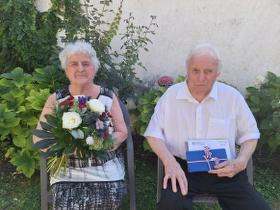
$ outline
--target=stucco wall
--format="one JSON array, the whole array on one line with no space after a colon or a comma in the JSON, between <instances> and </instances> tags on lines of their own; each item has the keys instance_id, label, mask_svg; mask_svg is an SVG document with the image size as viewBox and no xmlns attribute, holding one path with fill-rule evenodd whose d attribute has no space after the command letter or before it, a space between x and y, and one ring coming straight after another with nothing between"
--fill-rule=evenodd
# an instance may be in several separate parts
<instances>
[{"instance_id":1,"label":"stucco wall","mask_svg":"<svg viewBox=\"0 0 280 210\"><path fill-rule=\"evenodd\" d=\"M123 18L128 17L128 13L132 12L137 22L141 24L148 24L150 15L157 15L156 21L159 26L154 37L152 37L153 44L149 46L149 53L145 52L141 54L141 59L148 70L146 73L140 69L138 71L139 76L143 78L150 78L159 75L168 75L175 76L179 74L185 74L185 58L191 48L198 43L205 42L209 42L215 45L219 50L221 54L223 62L222 72L220 79L224 80L236 86L242 91L248 86L253 85L255 78L259 75L264 75L267 70L280 74L280 1L276 0L171 0L124 0L123 9ZM112 44L116 48L119 44L119 39L115 39ZM119 1L114 0L114 4L118 5ZM121 26L120 30L124 30Z\"/></svg>"}]
</instances>

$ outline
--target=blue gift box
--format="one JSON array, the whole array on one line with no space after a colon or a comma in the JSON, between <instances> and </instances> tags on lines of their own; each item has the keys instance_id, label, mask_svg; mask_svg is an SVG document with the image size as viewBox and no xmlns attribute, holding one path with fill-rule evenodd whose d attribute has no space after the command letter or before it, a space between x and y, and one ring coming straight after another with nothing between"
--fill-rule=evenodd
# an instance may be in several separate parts
<instances>
[{"instance_id":1,"label":"blue gift box","mask_svg":"<svg viewBox=\"0 0 280 210\"><path fill-rule=\"evenodd\" d=\"M206 150L188 151L186 152L187 162L188 172L206 172L210 170L215 169L214 165L216 160L219 160L219 162L223 162L223 161L227 160L227 157L225 149L210 149L207 154L205 151Z\"/></svg>"}]
</instances>

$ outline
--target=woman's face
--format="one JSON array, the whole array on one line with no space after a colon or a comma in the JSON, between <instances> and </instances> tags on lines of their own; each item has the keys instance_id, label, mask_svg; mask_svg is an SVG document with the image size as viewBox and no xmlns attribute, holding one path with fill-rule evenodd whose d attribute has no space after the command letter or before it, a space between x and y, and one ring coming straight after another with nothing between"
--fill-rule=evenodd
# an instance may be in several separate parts
<instances>
[{"instance_id":1,"label":"woman's face","mask_svg":"<svg viewBox=\"0 0 280 210\"><path fill-rule=\"evenodd\" d=\"M65 72L71 84L78 85L84 85L88 83L92 83L96 73L95 67L92 62L89 55L85 53L76 53L72 55L67 59L67 60Z\"/></svg>"}]
</instances>

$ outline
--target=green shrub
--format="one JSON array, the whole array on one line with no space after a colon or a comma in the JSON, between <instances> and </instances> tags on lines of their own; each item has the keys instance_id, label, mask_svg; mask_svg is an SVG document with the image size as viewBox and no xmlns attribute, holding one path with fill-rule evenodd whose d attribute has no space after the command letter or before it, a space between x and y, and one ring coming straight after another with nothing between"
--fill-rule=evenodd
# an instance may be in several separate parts
<instances>
[{"instance_id":1,"label":"green shrub","mask_svg":"<svg viewBox=\"0 0 280 210\"><path fill-rule=\"evenodd\" d=\"M0 38L1 42L0 49L0 72L7 72L19 66L25 69L26 72L32 72L37 67L42 67L46 65L52 64L52 56L57 50L57 45L56 34L60 26L61 20L56 15L57 12L53 9L43 13L38 12L34 4L34 0L1 0L0 9Z\"/></svg>"},{"instance_id":2,"label":"green shrub","mask_svg":"<svg viewBox=\"0 0 280 210\"><path fill-rule=\"evenodd\" d=\"M138 130L139 134L143 136L146 128L147 128L149 122L154 111L154 108L156 104L160 98L165 92L171 84L167 84L169 85L159 85L159 87L155 88L155 87L146 93L144 95L140 96L139 103L137 106L137 110L138 118L134 126ZM176 84L185 80L185 76L178 76L175 82ZM145 150L150 150L150 148L146 140L143 145Z\"/></svg>"},{"instance_id":3,"label":"green shrub","mask_svg":"<svg viewBox=\"0 0 280 210\"><path fill-rule=\"evenodd\" d=\"M257 87L247 87L247 101L257 121L261 134L259 145L261 148L264 144L269 147L271 151L271 154L280 148L280 77L271 72L267 72L267 74L264 82Z\"/></svg>"},{"instance_id":4,"label":"green shrub","mask_svg":"<svg viewBox=\"0 0 280 210\"><path fill-rule=\"evenodd\" d=\"M17 170L23 173L28 177L30 177L38 166L38 152L33 151L32 146L32 130L36 127L40 112L47 98L54 89L59 88L59 85L64 86L65 77L63 77L63 73L54 67L49 66L41 69L36 69L32 75L24 72L22 68L16 68L9 73L4 73L0 75L0 131L1 129L0 139L1 145L7 146L4 150L6 158L9 158L11 163L17 167Z\"/></svg>"}]
</instances>

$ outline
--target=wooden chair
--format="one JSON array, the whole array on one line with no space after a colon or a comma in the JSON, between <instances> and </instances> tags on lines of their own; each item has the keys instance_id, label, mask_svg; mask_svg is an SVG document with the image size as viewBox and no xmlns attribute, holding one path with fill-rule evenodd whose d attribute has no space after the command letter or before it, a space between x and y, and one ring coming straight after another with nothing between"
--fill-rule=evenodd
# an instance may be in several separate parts
<instances>
[{"instance_id":1,"label":"wooden chair","mask_svg":"<svg viewBox=\"0 0 280 210\"><path fill-rule=\"evenodd\" d=\"M158 160L157 169L157 203L160 201L162 185L163 184L163 180L164 170L162 162L159 158ZM218 200L216 196L205 194L201 195L198 195L194 196L193 201L193 203L197 203L212 204L218 204ZM253 186L253 161L251 157L250 160L248 162L246 170L248 178L248 180Z\"/></svg>"},{"instance_id":2,"label":"wooden chair","mask_svg":"<svg viewBox=\"0 0 280 210\"><path fill-rule=\"evenodd\" d=\"M129 114L127 109L125 105L121 102L120 103L120 104L125 122L127 127L128 133L128 137L126 140L127 155L126 159L127 161L128 181L127 179L128 185L129 200L130 206L130 210L136 210L136 203L135 182L135 173L134 160L134 156L133 139L132 139L130 123ZM48 203L52 203L52 197L48 190L49 188L49 181L47 171L46 157L45 159L42 155L40 161L40 174L41 196L41 210L48 210Z\"/></svg>"}]
</instances>

